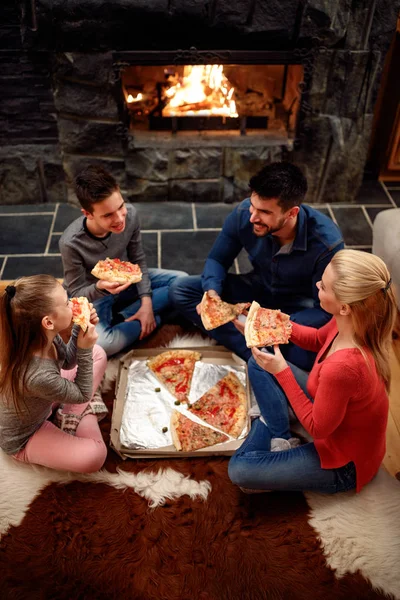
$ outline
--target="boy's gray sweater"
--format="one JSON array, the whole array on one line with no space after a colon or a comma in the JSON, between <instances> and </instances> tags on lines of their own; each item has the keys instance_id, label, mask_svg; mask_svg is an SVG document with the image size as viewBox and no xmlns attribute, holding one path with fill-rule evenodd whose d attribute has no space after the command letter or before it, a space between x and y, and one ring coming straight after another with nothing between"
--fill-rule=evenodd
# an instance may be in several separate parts
<instances>
[{"instance_id":1,"label":"boy's gray sweater","mask_svg":"<svg viewBox=\"0 0 400 600\"><path fill-rule=\"evenodd\" d=\"M80 217L70 224L61 237L59 244L64 270L64 284L70 297L85 296L92 302L108 293L97 289L96 284L99 280L92 275L91 271L97 262L106 258L117 258L139 264L143 274L141 282L137 283L138 297L151 296L151 288L145 256L142 245L139 219L135 207L131 204L127 204L126 226L123 232L119 234L109 233L106 237L100 238L90 233L86 226L86 217Z\"/></svg>"}]
</instances>

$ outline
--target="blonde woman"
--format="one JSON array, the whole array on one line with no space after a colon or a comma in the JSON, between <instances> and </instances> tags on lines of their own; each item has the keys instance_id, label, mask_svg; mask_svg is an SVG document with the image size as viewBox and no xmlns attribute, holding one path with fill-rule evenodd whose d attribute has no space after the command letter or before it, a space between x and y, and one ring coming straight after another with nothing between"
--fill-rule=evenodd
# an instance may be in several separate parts
<instances>
[{"instance_id":1,"label":"blonde woman","mask_svg":"<svg viewBox=\"0 0 400 600\"><path fill-rule=\"evenodd\" d=\"M390 275L384 262L376 256L361 251L341 250L334 256L317 285L321 307L334 316L321 330L293 323L291 340L303 349L319 352L309 375L286 363L277 345L272 353L265 353L253 348L253 356L249 363L249 374L262 416L254 422L249 436L229 462L229 477L246 492L269 490L313 490L325 493L332 493L354 489L358 492L376 475L385 453L385 436L388 414L388 391L390 383L389 350L397 308ZM288 402L305 429L309 432L314 441L303 445L289 433Z\"/></svg>"},{"instance_id":2,"label":"blonde woman","mask_svg":"<svg viewBox=\"0 0 400 600\"><path fill-rule=\"evenodd\" d=\"M107 452L98 424L98 417L95 413L96 403L91 400L103 376L107 362L104 350L95 344L98 336L94 328L98 321L97 313L92 307L90 323L85 334L75 325L67 345L58 334L70 326L72 318L72 309L65 290L55 278L48 274L19 278L14 285L9 285L0 297L0 448L17 460L75 472L91 472L100 469L105 460ZM57 410L62 430L51 421L52 412L61 404L65 405ZM73 420L77 430L71 429Z\"/></svg>"}]
</instances>

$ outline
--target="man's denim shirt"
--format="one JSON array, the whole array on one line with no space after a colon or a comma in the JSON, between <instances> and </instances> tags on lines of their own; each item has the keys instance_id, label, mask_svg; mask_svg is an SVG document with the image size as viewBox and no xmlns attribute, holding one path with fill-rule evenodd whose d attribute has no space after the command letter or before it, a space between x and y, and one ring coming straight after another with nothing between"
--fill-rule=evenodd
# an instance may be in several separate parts
<instances>
[{"instance_id":1,"label":"man's denim shirt","mask_svg":"<svg viewBox=\"0 0 400 600\"><path fill-rule=\"evenodd\" d=\"M344 247L341 232L331 219L307 205L301 205L298 216L296 237L288 251L286 247L281 248L276 238L272 235L257 237L253 232L253 226L250 222L250 198L238 205L226 219L221 232L215 242L206 261L202 277L203 291L213 289L221 295L226 275L234 260L243 248L247 251L256 278L271 299L271 308L278 308L290 304L304 305L305 309L291 315L293 321L319 327L332 317L320 308L316 283L320 280L324 270L336 252Z\"/></svg>"}]
</instances>

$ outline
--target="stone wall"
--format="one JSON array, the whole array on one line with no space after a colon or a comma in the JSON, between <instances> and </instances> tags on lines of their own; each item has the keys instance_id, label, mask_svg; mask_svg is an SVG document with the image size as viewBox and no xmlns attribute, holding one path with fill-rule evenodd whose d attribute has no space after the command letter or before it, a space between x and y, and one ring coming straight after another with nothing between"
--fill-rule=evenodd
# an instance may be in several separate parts
<instances>
[{"instance_id":1,"label":"stone wall","mask_svg":"<svg viewBox=\"0 0 400 600\"><path fill-rule=\"evenodd\" d=\"M394 31L400 0L285 0L243 0L233 3L227 0L68 0L37 0L0 7L3 25L0 37L1 80L4 91L0 113L0 202L10 204L74 200L67 192L67 184L78 169L90 162L100 162L112 170L130 200L236 201L245 194L249 177L268 161L289 158L304 168L310 184L309 202L351 201L355 197L362 179L383 62ZM295 54L305 72L298 128L294 141L266 135L250 136L205 134L194 136L160 134L152 137L129 132L121 105L120 75L121 71L120 51L170 51L182 55L194 46L199 50L269 51Z\"/></svg>"}]
</instances>

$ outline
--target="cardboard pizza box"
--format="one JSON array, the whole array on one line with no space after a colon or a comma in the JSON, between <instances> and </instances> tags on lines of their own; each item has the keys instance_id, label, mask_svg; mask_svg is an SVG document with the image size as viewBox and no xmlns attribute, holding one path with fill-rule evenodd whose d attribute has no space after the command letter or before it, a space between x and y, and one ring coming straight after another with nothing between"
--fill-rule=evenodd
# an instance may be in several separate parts
<instances>
[{"instance_id":1,"label":"cardboard pizza box","mask_svg":"<svg viewBox=\"0 0 400 600\"><path fill-rule=\"evenodd\" d=\"M123 446L120 441L120 430L125 400L129 366L133 360L146 360L159 354L171 350L189 350L201 352L202 361L214 364L227 365L238 365L245 366L247 406L250 410L250 386L246 362L223 346L203 346L205 347L161 348L132 350L120 359L119 372L117 379L112 418L110 437L110 446L122 459L131 458L179 458L201 456L223 455L230 456L240 447L245 439L233 440L191 452L177 451L173 445L147 450L142 449L136 450ZM247 423L250 431L250 416Z\"/></svg>"}]
</instances>

